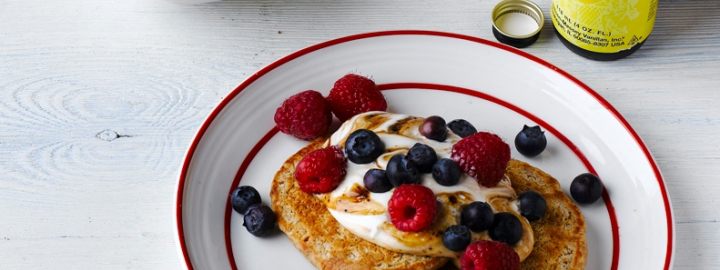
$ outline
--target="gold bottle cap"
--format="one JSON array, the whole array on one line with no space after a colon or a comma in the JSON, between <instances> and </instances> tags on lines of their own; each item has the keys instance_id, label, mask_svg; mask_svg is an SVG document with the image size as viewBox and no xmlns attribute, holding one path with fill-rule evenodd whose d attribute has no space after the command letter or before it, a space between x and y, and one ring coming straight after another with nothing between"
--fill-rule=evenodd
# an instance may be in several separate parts
<instances>
[{"instance_id":1,"label":"gold bottle cap","mask_svg":"<svg viewBox=\"0 0 720 270\"><path fill-rule=\"evenodd\" d=\"M527 47L536 41L544 24L544 14L538 5L528 0L504 0L497 3L492 12L492 23L493 33L497 40L503 43L520 48Z\"/></svg>"}]
</instances>

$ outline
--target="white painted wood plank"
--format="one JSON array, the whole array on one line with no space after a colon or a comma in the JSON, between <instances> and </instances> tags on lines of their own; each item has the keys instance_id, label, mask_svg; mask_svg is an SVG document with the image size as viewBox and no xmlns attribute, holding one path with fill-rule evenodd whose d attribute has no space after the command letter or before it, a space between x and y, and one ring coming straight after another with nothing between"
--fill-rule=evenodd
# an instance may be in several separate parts
<instances>
[{"instance_id":1,"label":"white painted wood plank","mask_svg":"<svg viewBox=\"0 0 720 270\"><path fill-rule=\"evenodd\" d=\"M431 29L455 32L493 39L488 18L493 1L286 1L227 1L195 5L182 5L156 0L101 1L81 0L68 1L0 0L0 214L0 264L3 269L175 269L181 267L175 244L173 208L176 176L183 155L197 127L215 104L242 80L261 67L290 52L327 39L362 32L392 29ZM664 172L677 220L676 269L720 269L720 238L718 206L720 145L714 142L720 131L720 90L720 1L661 1L656 28L646 45L630 58L610 63L588 61L571 53L560 44L548 22L539 41L526 50L572 73L602 94L624 114L649 145ZM550 0L537 1L547 12Z\"/></svg>"}]
</instances>

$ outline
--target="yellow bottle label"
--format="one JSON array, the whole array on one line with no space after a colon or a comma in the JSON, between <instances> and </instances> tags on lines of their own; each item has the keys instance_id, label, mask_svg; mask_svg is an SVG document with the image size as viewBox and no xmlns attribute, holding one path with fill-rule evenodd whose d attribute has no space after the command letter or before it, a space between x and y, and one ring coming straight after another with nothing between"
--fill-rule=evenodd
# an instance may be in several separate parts
<instances>
[{"instance_id":1,"label":"yellow bottle label","mask_svg":"<svg viewBox=\"0 0 720 270\"><path fill-rule=\"evenodd\" d=\"M657 10L658 0L554 0L551 9L551 17L554 26L561 36L576 46L589 51L601 53L614 53L629 49L646 39L652 31Z\"/></svg>"}]
</instances>

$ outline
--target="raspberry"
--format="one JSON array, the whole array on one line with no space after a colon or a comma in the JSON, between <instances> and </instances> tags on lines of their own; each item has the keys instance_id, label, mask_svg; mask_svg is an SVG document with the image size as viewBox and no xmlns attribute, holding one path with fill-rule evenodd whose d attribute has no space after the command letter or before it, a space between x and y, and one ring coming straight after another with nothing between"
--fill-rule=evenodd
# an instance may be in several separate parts
<instances>
[{"instance_id":1,"label":"raspberry","mask_svg":"<svg viewBox=\"0 0 720 270\"><path fill-rule=\"evenodd\" d=\"M331 109L328 103L325 99L319 92L312 90L306 90L290 97L283 102L281 106L277 108L274 118L277 127L282 132L304 140L311 140L326 134L330 126L332 119Z\"/></svg>"},{"instance_id":2,"label":"raspberry","mask_svg":"<svg viewBox=\"0 0 720 270\"><path fill-rule=\"evenodd\" d=\"M335 189L343 179L346 173L346 161L341 150L335 147L318 149L311 152L304 156L302 160L297 165L294 175L298 182L300 189L308 193L326 193Z\"/></svg>"},{"instance_id":3,"label":"raspberry","mask_svg":"<svg viewBox=\"0 0 720 270\"><path fill-rule=\"evenodd\" d=\"M381 92L377 89L375 83L371 80L362 76L354 74L348 74L336 81L328 97L328 100L336 117L342 121L346 120L357 114L370 111L385 111L388 107L385 99Z\"/></svg>"},{"instance_id":4,"label":"raspberry","mask_svg":"<svg viewBox=\"0 0 720 270\"><path fill-rule=\"evenodd\" d=\"M510 147L505 143L495 134L484 132L479 132L462 139L453 146L451 153L451 158L456 161L464 172L473 177L482 185L488 187L494 187L501 179L504 174L505 170L510 158Z\"/></svg>"},{"instance_id":5,"label":"raspberry","mask_svg":"<svg viewBox=\"0 0 720 270\"><path fill-rule=\"evenodd\" d=\"M520 260L518 255L511 247L504 243L493 241L482 240L470 244L466 249L460 260L461 270L493 270L497 269L508 270L520 270Z\"/></svg>"},{"instance_id":6,"label":"raspberry","mask_svg":"<svg viewBox=\"0 0 720 270\"><path fill-rule=\"evenodd\" d=\"M400 231L413 232L418 232L430 226L434 220L437 210L437 202L433 193L429 188L418 184L405 184L396 188L393 192L388 204L388 210L392 224Z\"/></svg>"}]
</instances>

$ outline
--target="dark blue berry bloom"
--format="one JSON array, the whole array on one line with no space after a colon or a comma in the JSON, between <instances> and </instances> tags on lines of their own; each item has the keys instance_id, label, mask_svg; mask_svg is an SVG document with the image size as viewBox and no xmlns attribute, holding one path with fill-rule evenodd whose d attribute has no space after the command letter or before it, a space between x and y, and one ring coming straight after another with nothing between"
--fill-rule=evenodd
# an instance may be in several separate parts
<instances>
[{"instance_id":1,"label":"dark blue berry bloom","mask_svg":"<svg viewBox=\"0 0 720 270\"><path fill-rule=\"evenodd\" d=\"M437 160L437 155L433 148L427 145L419 143L417 143L412 147L410 148L407 154L407 158L415 163L421 173L431 173L433 166Z\"/></svg>"},{"instance_id":2,"label":"dark blue berry bloom","mask_svg":"<svg viewBox=\"0 0 720 270\"><path fill-rule=\"evenodd\" d=\"M510 213L504 212L499 213L495 214L493 224L489 230L489 234L492 239L498 241L504 242L510 245L514 245L516 243L521 239L523 231L521 223L518 218L514 215Z\"/></svg>"},{"instance_id":3,"label":"dark blue berry bloom","mask_svg":"<svg viewBox=\"0 0 720 270\"><path fill-rule=\"evenodd\" d=\"M441 185L446 186L451 186L456 184L459 182L461 175L461 170L459 166L455 161L451 159L444 158L437 161L433 167L432 171L432 175L435 180Z\"/></svg>"},{"instance_id":4,"label":"dark blue berry bloom","mask_svg":"<svg viewBox=\"0 0 720 270\"><path fill-rule=\"evenodd\" d=\"M577 176L572 182L570 187L570 191L573 199L579 203L584 204L590 204L598 200L601 196L604 189L601 181L596 175L588 173L584 173Z\"/></svg>"},{"instance_id":5,"label":"dark blue berry bloom","mask_svg":"<svg viewBox=\"0 0 720 270\"><path fill-rule=\"evenodd\" d=\"M459 252L463 250L470 244L471 240L471 233L469 229L465 226L461 225L454 225L449 227L444 231L442 238L444 246L453 251Z\"/></svg>"},{"instance_id":6,"label":"dark blue berry bloom","mask_svg":"<svg viewBox=\"0 0 720 270\"><path fill-rule=\"evenodd\" d=\"M461 119L457 119L448 123L447 125L450 130L457 135L463 138L471 135L477 133L476 129L472 124L465 120Z\"/></svg>"},{"instance_id":7,"label":"dark blue berry bloom","mask_svg":"<svg viewBox=\"0 0 720 270\"><path fill-rule=\"evenodd\" d=\"M380 169L370 169L365 173L363 180L365 188L371 192L376 193L383 193L391 190L393 186L388 179L385 171Z\"/></svg>"},{"instance_id":8,"label":"dark blue berry bloom","mask_svg":"<svg viewBox=\"0 0 720 270\"><path fill-rule=\"evenodd\" d=\"M544 216L547 207L545 199L541 195L534 191L527 191L520 194L518 198L519 202L519 206L520 212L527 220L532 221L538 220Z\"/></svg>"},{"instance_id":9,"label":"dark blue berry bloom","mask_svg":"<svg viewBox=\"0 0 720 270\"><path fill-rule=\"evenodd\" d=\"M396 187L405 184L418 184L421 180L419 171L417 167L414 162L408 159L404 155L398 154L392 157L389 161L387 165L386 172L387 177L392 185Z\"/></svg>"},{"instance_id":10,"label":"dark blue berry bloom","mask_svg":"<svg viewBox=\"0 0 720 270\"><path fill-rule=\"evenodd\" d=\"M345 143L345 153L350 161L357 164L366 164L372 162L384 152L385 148L384 144L377 134L372 131L365 129L358 129L349 135Z\"/></svg>"},{"instance_id":11,"label":"dark blue berry bloom","mask_svg":"<svg viewBox=\"0 0 720 270\"><path fill-rule=\"evenodd\" d=\"M522 154L528 157L533 157L538 155L545 149L547 144L547 140L543 132L539 126L528 127L527 125L524 125L523 129L518 133L515 139L515 145L517 150Z\"/></svg>"},{"instance_id":12,"label":"dark blue berry bloom","mask_svg":"<svg viewBox=\"0 0 720 270\"><path fill-rule=\"evenodd\" d=\"M480 232L486 230L492 226L495 217L493 213L492 209L488 203L476 201L464 206L461 212L461 224L466 226L470 229L475 232Z\"/></svg>"}]
</instances>

